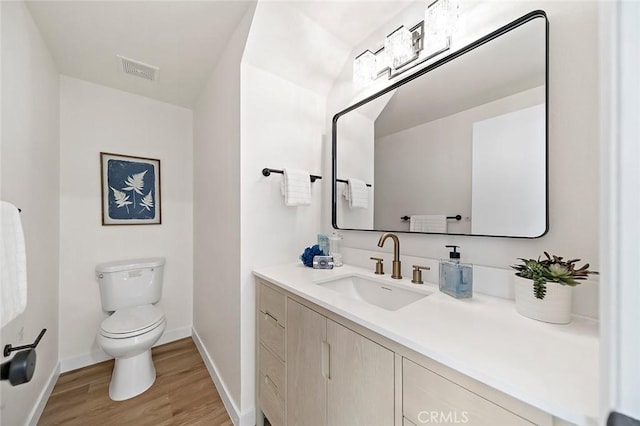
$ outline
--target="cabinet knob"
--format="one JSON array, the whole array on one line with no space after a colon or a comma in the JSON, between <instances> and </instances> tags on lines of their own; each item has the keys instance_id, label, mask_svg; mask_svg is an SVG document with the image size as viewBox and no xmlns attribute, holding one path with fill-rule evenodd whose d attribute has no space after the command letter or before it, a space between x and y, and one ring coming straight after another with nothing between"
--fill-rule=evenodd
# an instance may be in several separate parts
<instances>
[{"instance_id":1,"label":"cabinet knob","mask_svg":"<svg viewBox=\"0 0 640 426\"><path fill-rule=\"evenodd\" d=\"M422 284L424 283L422 279L422 270L430 270L430 267L427 266L413 265L413 277L411 281L412 283L417 284Z\"/></svg>"},{"instance_id":2,"label":"cabinet knob","mask_svg":"<svg viewBox=\"0 0 640 426\"><path fill-rule=\"evenodd\" d=\"M370 257L371 260L375 260L376 261L375 270L375 274L382 275L384 274L383 265L383 258L374 257Z\"/></svg>"}]
</instances>

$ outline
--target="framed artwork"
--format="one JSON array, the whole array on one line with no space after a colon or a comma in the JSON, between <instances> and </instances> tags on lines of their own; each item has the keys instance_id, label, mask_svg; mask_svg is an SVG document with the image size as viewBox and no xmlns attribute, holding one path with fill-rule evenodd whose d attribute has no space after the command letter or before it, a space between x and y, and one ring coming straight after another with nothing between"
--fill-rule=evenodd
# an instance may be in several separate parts
<instances>
[{"instance_id":1,"label":"framed artwork","mask_svg":"<svg viewBox=\"0 0 640 426\"><path fill-rule=\"evenodd\" d=\"M134 225L161 224L160 168L160 160L140 157L101 152L100 157L101 161L102 225Z\"/></svg>"}]
</instances>

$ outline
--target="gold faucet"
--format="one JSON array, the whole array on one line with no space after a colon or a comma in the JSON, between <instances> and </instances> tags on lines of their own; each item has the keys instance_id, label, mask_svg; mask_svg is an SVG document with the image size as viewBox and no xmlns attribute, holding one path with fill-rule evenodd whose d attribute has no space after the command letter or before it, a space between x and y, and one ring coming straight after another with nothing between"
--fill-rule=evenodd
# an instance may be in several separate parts
<instances>
[{"instance_id":1,"label":"gold faucet","mask_svg":"<svg viewBox=\"0 0 640 426\"><path fill-rule=\"evenodd\" d=\"M401 264L399 252L399 247L400 245L398 237L392 233L387 232L382 234L380 238L378 243L378 247L383 247L384 243L387 238L391 238L394 243L394 258L392 262L392 273L391 278L398 279L402 279L401 272Z\"/></svg>"}]
</instances>

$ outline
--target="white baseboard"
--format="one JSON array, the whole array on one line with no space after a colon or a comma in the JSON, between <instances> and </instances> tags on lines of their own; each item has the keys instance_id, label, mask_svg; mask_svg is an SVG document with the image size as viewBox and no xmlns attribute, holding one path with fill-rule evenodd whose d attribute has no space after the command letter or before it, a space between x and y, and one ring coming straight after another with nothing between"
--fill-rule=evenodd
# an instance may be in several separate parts
<instances>
[{"instance_id":1,"label":"white baseboard","mask_svg":"<svg viewBox=\"0 0 640 426\"><path fill-rule=\"evenodd\" d=\"M60 372L63 373L99 363L113 358L100 350L99 351L84 354L62 360L60 363ZM154 347L188 337L192 336L192 330L190 326L181 328L165 331Z\"/></svg>"},{"instance_id":2,"label":"white baseboard","mask_svg":"<svg viewBox=\"0 0 640 426\"><path fill-rule=\"evenodd\" d=\"M60 362L53 371L46 385L39 396L38 403L34 407L29 417L29 426L35 426L37 425L49 399L57 381L60 374Z\"/></svg>"},{"instance_id":3,"label":"white baseboard","mask_svg":"<svg viewBox=\"0 0 640 426\"><path fill-rule=\"evenodd\" d=\"M112 359L113 358L101 351L79 355L71 358L64 359L60 361L60 367L61 373L64 373L78 369Z\"/></svg>"},{"instance_id":4,"label":"white baseboard","mask_svg":"<svg viewBox=\"0 0 640 426\"><path fill-rule=\"evenodd\" d=\"M253 409L243 413L239 411L231 398L227 388L222 380L214 363L195 329L193 329L193 339L197 347L211 377L216 387L226 409L234 425L235 426L255 426L255 414Z\"/></svg>"}]
</instances>

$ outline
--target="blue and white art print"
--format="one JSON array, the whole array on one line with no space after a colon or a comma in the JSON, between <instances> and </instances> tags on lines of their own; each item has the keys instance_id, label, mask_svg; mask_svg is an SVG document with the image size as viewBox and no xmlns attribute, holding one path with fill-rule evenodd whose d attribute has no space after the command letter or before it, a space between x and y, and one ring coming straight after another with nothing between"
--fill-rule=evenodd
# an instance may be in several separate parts
<instances>
[{"instance_id":1,"label":"blue and white art print","mask_svg":"<svg viewBox=\"0 0 640 426\"><path fill-rule=\"evenodd\" d=\"M160 195L160 160L107 153L102 152L101 157L102 183L102 225L161 224Z\"/></svg>"}]
</instances>

